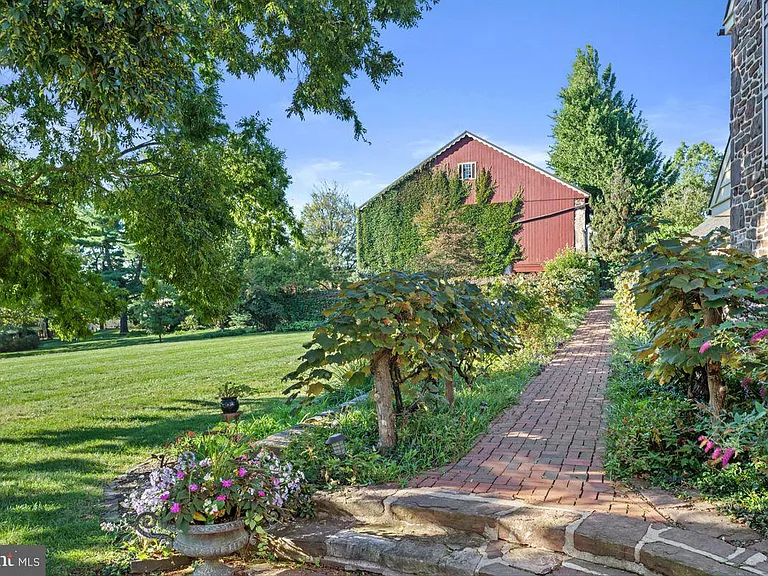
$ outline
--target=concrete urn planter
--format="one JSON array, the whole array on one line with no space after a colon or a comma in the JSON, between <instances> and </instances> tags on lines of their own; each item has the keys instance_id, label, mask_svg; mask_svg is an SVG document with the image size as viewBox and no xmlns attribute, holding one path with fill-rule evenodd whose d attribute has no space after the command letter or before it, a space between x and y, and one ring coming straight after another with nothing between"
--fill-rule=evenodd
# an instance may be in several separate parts
<instances>
[{"instance_id":1,"label":"concrete urn planter","mask_svg":"<svg viewBox=\"0 0 768 576\"><path fill-rule=\"evenodd\" d=\"M242 549L248 543L249 537L242 520L237 520L221 524L201 525L190 525L186 533L178 531L174 539L173 546L175 550L189 557L199 558L205 560L194 571L192 576L231 576L233 570L218 559L230 555Z\"/></svg>"}]
</instances>

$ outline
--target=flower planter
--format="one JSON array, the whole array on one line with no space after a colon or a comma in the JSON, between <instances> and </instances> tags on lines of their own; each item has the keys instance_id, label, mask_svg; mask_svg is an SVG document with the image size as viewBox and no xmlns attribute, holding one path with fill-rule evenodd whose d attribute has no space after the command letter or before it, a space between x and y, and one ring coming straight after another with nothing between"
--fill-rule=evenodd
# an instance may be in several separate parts
<instances>
[{"instance_id":1,"label":"flower planter","mask_svg":"<svg viewBox=\"0 0 768 576\"><path fill-rule=\"evenodd\" d=\"M236 413L239 408L239 401L237 397L224 397L220 399L220 404L223 414L229 414Z\"/></svg>"},{"instance_id":2,"label":"flower planter","mask_svg":"<svg viewBox=\"0 0 768 576\"><path fill-rule=\"evenodd\" d=\"M248 542L249 536L245 529L243 519L221 524L201 525L190 525L186 533L179 531L176 535L173 544L175 550L187 556L204 559L204 562L195 569L192 576L231 576L233 570L218 559L232 554L244 548Z\"/></svg>"}]
</instances>

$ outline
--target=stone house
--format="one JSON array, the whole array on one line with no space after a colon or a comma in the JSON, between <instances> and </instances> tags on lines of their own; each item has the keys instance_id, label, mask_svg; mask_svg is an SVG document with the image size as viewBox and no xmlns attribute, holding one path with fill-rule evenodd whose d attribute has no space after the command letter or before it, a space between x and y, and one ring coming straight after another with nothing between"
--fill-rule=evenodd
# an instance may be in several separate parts
<instances>
[{"instance_id":1,"label":"stone house","mask_svg":"<svg viewBox=\"0 0 768 576\"><path fill-rule=\"evenodd\" d=\"M730 144L718 184L722 187L715 189L710 209L713 215L729 210L732 243L737 247L760 256L768 255L768 104L768 60L766 56L768 32L768 0L729 0L720 34L731 36ZM728 182L727 189L721 186Z\"/></svg>"}]
</instances>

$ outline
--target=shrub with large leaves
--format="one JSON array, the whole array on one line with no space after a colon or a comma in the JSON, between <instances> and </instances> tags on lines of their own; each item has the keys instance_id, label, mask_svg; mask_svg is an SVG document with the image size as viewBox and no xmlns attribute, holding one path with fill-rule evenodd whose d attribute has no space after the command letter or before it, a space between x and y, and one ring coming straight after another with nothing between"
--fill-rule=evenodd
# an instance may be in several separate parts
<instances>
[{"instance_id":1,"label":"shrub with large leaves","mask_svg":"<svg viewBox=\"0 0 768 576\"><path fill-rule=\"evenodd\" d=\"M719 230L705 237L665 240L648 247L629 268L640 273L638 283L633 287L638 311L646 315L650 343L639 351L638 357L651 363L651 375L667 382L681 373L692 374L698 369L706 369L710 406L716 415L726 406L728 391L722 373L723 365L740 369L746 357L742 348L760 330L768 327L768 290L768 267L765 260L729 247L727 235Z\"/></svg>"},{"instance_id":2,"label":"shrub with large leaves","mask_svg":"<svg viewBox=\"0 0 768 576\"><path fill-rule=\"evenodd\" d=\"M507 303L486 299L478 287L466 281L450 281L433 274L390 271L364 281L347 284L340 291L337 303L327 311L325 321L316 330L299 367L285 378L296 381L285 391L296 396L303 388L311 395L321 394L332 375L329 367L335 365L351 365L345 377L353 383L363 380L369 374L374 375L380 446L385 451L396 444L395 414L405 414L418 408L424 395L444 382L449 397L455 373L470 386L485 359L512 352L518 345L513 333L514 317ZM415 397L408 407L403 400L403 390L407 385ZM348 364L364 358L366 363Z\"/></svg>"}]
</instances>

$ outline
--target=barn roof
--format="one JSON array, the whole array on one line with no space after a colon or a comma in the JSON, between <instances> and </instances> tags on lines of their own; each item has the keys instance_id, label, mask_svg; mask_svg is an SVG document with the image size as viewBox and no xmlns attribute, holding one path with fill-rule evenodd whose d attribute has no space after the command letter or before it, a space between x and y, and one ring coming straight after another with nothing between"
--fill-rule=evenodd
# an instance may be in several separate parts
<instances>
[{"instance_id":1,"label":"barn roof","mask_svg":"<svg viewBox=\"0 0 768 576\"><path fill-rule=\"evenodd\" d=\"M362 209L374 199L390 190L415 173L429 165L432 161L464 138L468 137L508 157L549 178L585 197L588 198L589 194L582 189L569 183L549 172L538 167L524 159L490 142L468 131L465 131L418 164L361 205L358 209Z\"/></svg>"}]
</instances>

